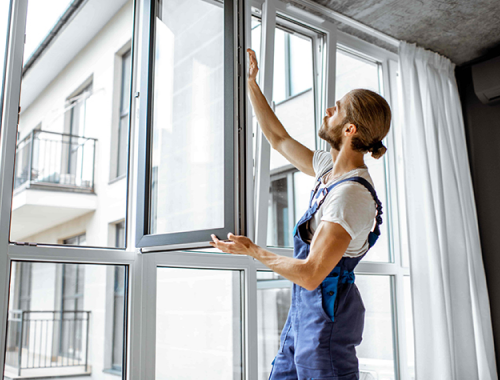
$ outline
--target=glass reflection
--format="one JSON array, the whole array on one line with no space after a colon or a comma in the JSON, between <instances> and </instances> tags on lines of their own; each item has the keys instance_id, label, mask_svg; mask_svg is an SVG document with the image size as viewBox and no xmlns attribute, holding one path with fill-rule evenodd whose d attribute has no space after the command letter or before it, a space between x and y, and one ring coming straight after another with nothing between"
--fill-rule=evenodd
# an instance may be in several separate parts
<instances>
[{"instance_id":1,"label":"glass reflection","mask_svg":"<svg viewBox=\"0 0 500 380\"><path fill-rule=\"evenodd\" d=\"M222 3L197 0L169 0L158 2L158 17L156 21L156 43L154 89L154 104L152 152L152 170L155 175L152 185L151 220L151 233L156 234L220 228L224 227L224 92L224 68L223 53L224 31Z\"/></svg>"},{"instance_id":2,"label":"glass reflection","mask_svg":"<svg viewBox=\"0 0 500 380\"><path fill-rule=\"evenodd\" d=\"M241 379L243 371L241 354L242 336L241 303L241 280L240 271L224 270L171 268L162 267L157 269L156 353L156 380L176 379L195 380Z\"/></svg>"}]
</instances>

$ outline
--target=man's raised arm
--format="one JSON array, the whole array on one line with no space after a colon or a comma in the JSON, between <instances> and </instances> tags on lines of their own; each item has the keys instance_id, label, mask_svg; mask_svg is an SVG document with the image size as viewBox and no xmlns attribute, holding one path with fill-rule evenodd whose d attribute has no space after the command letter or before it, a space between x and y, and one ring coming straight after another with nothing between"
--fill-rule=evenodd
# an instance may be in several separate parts
<instances>
[{"instance_id":1,"label":"man's raised arm","mask_svg":"<svg viewBox=\"0 0 500 380\"><path fill-rule=\"evenodd\" d=\"M301 171L311 176L315 176L312 162L314 153L308 148L292 138L287 132L269 105L256 82L256 78L258 71L256 56L254 50L246 49L249 54L250 62L248 81L249 96L259 124L262 131L272 147L280 153L292 164Z\"/></svg>"}]
</instances>

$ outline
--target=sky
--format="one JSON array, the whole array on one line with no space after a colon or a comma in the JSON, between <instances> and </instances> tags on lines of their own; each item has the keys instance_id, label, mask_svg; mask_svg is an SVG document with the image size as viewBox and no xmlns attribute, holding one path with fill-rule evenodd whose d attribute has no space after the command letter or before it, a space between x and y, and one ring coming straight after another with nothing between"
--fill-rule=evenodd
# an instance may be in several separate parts
<instances>
[{"instance_id":1,"label":"sky","mask_svg":"<svg viewBox=\"0 0 500 380\"><path fill-rule=\"evenodd\" d=\"M72 2L74 0L50 0L50 2L46 0L29 0L28 7L25 50L24 59L25 63L28 60L36 49L45 38L61 16ZM3 74L7 27L9 6L10 0L0 0L0 68ZM46 5L50 3L50 8Z\"/></svg>"}]
</instances>

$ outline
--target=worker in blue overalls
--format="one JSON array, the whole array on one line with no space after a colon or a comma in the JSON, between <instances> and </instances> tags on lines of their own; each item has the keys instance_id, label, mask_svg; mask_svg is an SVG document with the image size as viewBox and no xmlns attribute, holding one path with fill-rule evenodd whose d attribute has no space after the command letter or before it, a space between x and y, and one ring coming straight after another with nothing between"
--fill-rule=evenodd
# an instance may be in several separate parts
<instances>
[{"instance_id":1,"label":"worker in blue overalls","mask_svg":"<svg viewBox=\"0 0 500 380\"><path fill-rule=\"evenodd\" d=\"M256 245L247 237L228 234L228 241L221 241L214 234L212 245L227 253L251 255L274 271L293 282L291 307L281 337L281 344L270 375L270 380L359 380L359 368L355 348L362 340L365 309L355 282L354 269L379 236L382 210L363 156L369 151L374 158L380 157L387 151L381 141L389 131L391 116L389 105L380 95L368 90L360 89L351 91L327 110L318 135L331 145L330 152L312 151L295 140L288 134L268 104L256 82L258 69L255 51L248 49L250 64L248 79L249 95L262 131L272 146L301 171L316 178L316 184L311 192L309 207L294 229L294 258L277 255Z\"/></svg>"}]
</instances>

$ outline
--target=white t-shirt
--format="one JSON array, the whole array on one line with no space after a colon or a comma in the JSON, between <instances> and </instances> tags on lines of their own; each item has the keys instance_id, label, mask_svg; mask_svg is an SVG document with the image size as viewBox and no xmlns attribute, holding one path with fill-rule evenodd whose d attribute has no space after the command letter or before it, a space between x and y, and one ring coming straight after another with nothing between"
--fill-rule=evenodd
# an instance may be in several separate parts
<instances>
[{"instance_id":1,"label":"white t-shirt","mask_svg":"<svg viewBox=\"0 0 500 380\"><path fill-rule=\"evenodd\" d=\"M327 195L319 208L309 223L309 230L313 235L321 221L327 221L340 224L348 233L352 239L343 257L357 257L364 253L368 248L368 238L369 232L373 229L376 215L376 205L370 192L362 184L352 181L348 181L334 187ZM317 180L322 175L333 166L332 156L329 152L319 150L314 152L313 161L313 166ZM322 181L318 191L335 183L346 178L359 176L365 179L373 186L373 182L367 168L358 168L342 175L325 184Z\"/></svg>"}]
</instances>

